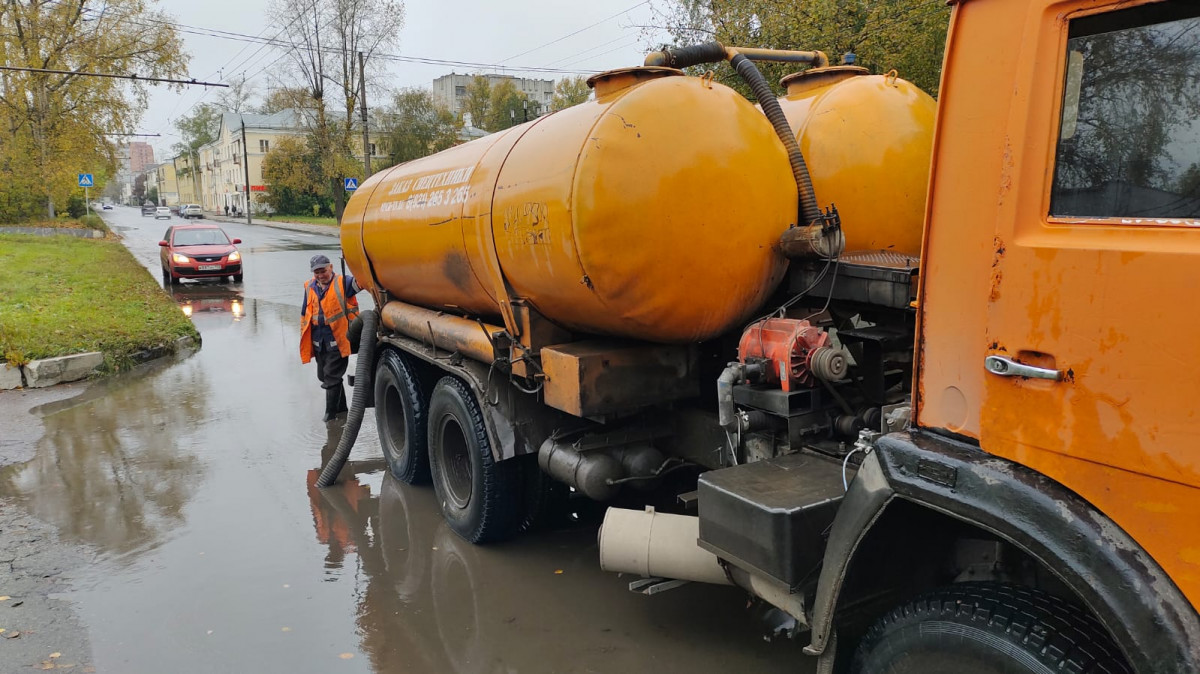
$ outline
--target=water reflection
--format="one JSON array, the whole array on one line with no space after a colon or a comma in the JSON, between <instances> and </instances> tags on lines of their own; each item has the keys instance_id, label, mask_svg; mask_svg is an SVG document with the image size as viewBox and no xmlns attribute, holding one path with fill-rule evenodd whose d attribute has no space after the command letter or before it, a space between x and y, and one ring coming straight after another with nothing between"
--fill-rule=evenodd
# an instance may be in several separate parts
<instances>
[{"instance_id":1,"label":"water reflection","mask_svg":"<svg viewBox=\"0 0 1200 674\"><path fill-rule=\"evenodd\" d=\"M806 671L808 660L801 655L799 642L765 642L766 628L749 609L744 594L728 588L689 586L650 599L625 590L628 580L598 570L594 525L578 526L539 535L530 534L503 546L473 546L455 535L439 516L431 488L404 485L388 476L380 460L348 464L337 485L320 491L313 486L320 467L308 472L308 491L317 538L325 548L325 575L344 565L339 578L354 578L357 585L355 619L361 647L376 672L649 671L658 663L676 671Z\"/></svg>"},{"instance_id":2,"label":"water reflection","mask_svg":"<svg viewBox=\"0 0 1200 674\"><path fill-rule=\"evenodd\" d=\"M186 316L195 319L198 314L226 314L234 321L240 321L246 314L245 300L240 286L232 286L221 283L202 282L172 288L172 297Z\"/></svg>"},{"instance_id":3,"label":"water reflection","mask_svg":"<svg viewBox=\"0 0 1200 674\"><path fill-rule=\"evenodd\" d=\"M0 471L0 494L17 499L32 514L57 526L62 536L99 547L105 553L117 555L156 547L184 521L184 509L205 469L180 430L193 426L195 419L207 417L210 397L206 380L198 379L181 389L165 364L108 380L82 398L47 406L44 433L35 458L26 464L10 466Z\"/></svg>"}]
</instances>

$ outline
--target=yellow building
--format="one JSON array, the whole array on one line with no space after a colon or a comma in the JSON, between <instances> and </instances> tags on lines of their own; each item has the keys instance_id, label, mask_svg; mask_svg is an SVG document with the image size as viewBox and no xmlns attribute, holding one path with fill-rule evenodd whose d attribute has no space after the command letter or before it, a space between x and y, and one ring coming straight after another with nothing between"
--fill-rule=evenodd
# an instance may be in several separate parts
<instances>
[{"instance_id":1,"label":"yellow building","mask_svg":"<svg viewBox=\"0 0 1200 674\"><path fill-rule=\"evenodd\" d=\"M170 162L165 162L155 167L154 175L160 204L168 206L178 206L180 201L174 164Z\"/></svg>"},{"instance_id":2,"label":"yellow building","mask_svg":"<svg viewBox=\"0 0 1200 674\"><path fill-rule=\"evenodd\" d=\"M200 180L200 171L192 171L198 156L187 154L181 154L171 159L175 171L178 188L179 204L199 204Z\"/></svg>"},{"instance_id":3,"label":"yellow building","mask_svg":"<svg viewBox=\"0 0 1200 674\"><path fill-rule=\"evenodd\" d=\"M217 213L232 212L245 212L247 188L250 195L267 192L262 175L262 160L278 138L285 136L301 136L306 134L297 112L293 110L284 110L270 115L229 113L223 113L216 141L199 148L199 203L205 211ZM252 212L258 212L262 208L251 195Z\"/></svg>"}]
</instances>

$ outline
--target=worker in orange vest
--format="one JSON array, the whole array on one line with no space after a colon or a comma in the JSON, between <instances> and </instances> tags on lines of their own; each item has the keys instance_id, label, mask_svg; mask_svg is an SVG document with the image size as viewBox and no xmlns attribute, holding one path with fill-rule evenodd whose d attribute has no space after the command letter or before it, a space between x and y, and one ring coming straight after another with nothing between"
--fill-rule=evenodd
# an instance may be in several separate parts
<instances>
[{"instance_id":1,"label":"worker in orange vest","mask_svg":"<svg viewBox=\"0 0 1200 674\"><path fill-rule=\"evenodd\" d=\"M317 375L326 394L326 408L323 420L328 422L347 410L346 395L342 383L352 349L350 326L360 313L355 295L362 290L353 277L335 274L330 259L324 255L319 254L311 257L310 264L313 276L305 285L300 342L300 353L303 364L315 359L317 363Z\"/></svg>"}]
</instances>

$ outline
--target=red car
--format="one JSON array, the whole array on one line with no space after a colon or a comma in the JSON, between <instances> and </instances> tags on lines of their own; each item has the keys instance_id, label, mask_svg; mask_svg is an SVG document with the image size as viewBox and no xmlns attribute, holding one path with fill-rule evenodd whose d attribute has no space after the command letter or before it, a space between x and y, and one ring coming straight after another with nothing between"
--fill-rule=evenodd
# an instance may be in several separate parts
<instances>
[{"instance_id":1,"label":"red car","mask_svg":"<svg viewBox=\"0 0 1200 674\"><path fill-rule=\"evenodd\" d=\"M243 276L241 256L235 245L242 242L236 238L231 240L219 226L194 224L173 226L167 229L163 240L159 241L163 281L164 285L178 285L183 278L198 279L231 277L234 282L242 282Z\"/></svg>"}]
</instances>

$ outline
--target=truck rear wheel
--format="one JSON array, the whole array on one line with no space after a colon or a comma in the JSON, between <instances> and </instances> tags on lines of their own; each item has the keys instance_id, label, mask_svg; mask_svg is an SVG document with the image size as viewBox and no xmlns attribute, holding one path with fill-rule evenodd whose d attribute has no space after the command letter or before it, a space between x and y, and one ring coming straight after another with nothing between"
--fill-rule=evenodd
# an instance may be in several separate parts
<instances>
[{"instance_id":1,"label":"truck rear wheel","mask_svg":"<svg viewBox=\"0 0 1200 674\"><path fill-rule=\"evenodd\" d=\"M1040 590L997 583L963 583L932 591L888 613L869 630L855 654L851 670L855 674L886 672L890 674L957 674L963 672L983 674L1049 674L1066 671L1102 674L1129 674L1131 670L1102 626L1085 611Z\"/></svg>"},{"instance_id":2,"label":"truck rear wheel","mask_svg":"<svg viewBox=\"0 0 1200 674\"><path fill-rule=\"evenodd\" d=\"M376 366L374 389L376 420L381 446L390 471L397 480L409 484L427 483L430 476L428 452L427 409L417 373L399 352L389 348L384 350Z\"/></svg>"},{"instance_id":3,"label":"truck rear wheel","mask_svg":"<svg viewBox=\"0 0 1200 674\"><path fill-rule=\"evenodd\" d=\"M453 531L472 543L492 542L507 539L516 533L523 513L521 485L517 462L496 462L493 457L482 412L470 389L459 379L448 375L442 378L435 387L430 402L428 431L430 464L434 487L444 516Z\"/></svg>"}]
</instances>

